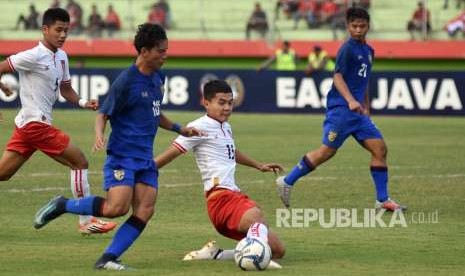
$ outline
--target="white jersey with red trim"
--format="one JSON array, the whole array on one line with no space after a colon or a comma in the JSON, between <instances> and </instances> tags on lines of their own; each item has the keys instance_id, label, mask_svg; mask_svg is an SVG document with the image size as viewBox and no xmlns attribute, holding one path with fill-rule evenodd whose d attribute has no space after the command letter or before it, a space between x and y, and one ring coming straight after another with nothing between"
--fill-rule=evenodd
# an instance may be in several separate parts
<instances>
[{"instance_id":1,"label":"white jersey with red trim","mask_svg":"<svg viewBox=\"0 0 465 276\"><path fill-rule=\"evenodd\" d=\"M190 137L178 136L172 144L176 148L183 153L192 149L194 153L197 165L200 171L205 191L208 191L214 187L224 188L235 191L240 190L236 184L234 176L236 167L235 152L235 147L231 127L228 122L219 122L206 115L188 124L189 127L194 127L206 133L208 136L198 136Z\"/></svg>"},{"instance_id":2,"label":"white jersey with red trim","mask_svg":"<svg viewBox=\"0 0 465 276\"><path fill-rule=\"evenodd\" d=\"M37 47L18 53L7 58L8 63L11 69L19 73L21 109L15 119L15 124L20 128L30 122L35 121L51 124L52 118L52 108L59 96L61 82L71 82L70 78L68 60L66 53L59 49L55 52L51 51L40 42Z\"/></svg>"}]
</instances>

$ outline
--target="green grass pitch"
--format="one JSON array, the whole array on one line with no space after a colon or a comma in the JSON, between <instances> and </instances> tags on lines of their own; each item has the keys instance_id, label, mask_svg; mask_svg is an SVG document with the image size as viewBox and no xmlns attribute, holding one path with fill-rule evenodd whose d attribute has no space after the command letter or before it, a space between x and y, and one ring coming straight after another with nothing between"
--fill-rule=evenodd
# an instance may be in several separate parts
<instances>
[{"instance_id":1,"label":"green grass pitch","mask_svg":"<svg viewBox=\"0 0 465 276\"><path fill-rule=\"evenodd\" d=\"M260 272L269 275L462 275L465 270L465 224L464 220L465 192L465 122L464 118L436 117L386 117L375 116L374 121L382 131L389 147L390 183L389 189L392 197L410 207L405 216L408 226L388 228L323 228L316 224L303 228L277 228L275 211L282 206L274 191L274 174L265 174L247 167L238 167L236 178L240 187L263 208L270 225L287 245L287 254L281 262L284 270ZM110 241L113 234L99 236L81 237L77 230L77 217L65 215L39 231L32 228L32 218L37 209L49 199L58 194L71 195L69 188L69 170L41 153L37 153L10 181L0 183L0 275L111 275L106 272L95 272L92 267L95 261ZM236 242L222 237L215 232L208 219L199 175L191 153L178 159L160 171L160 186L155 215L138 241L121 257L125 263L138 269L129 275L235 275L256 274L241 271L234 263L225 261L183 262L182 257L191 250L199 248L209 239L216 239L222 247L232 248ZM368 170L370 156L350 138L334 158L295 185L292 200L293 208L358 208L372 208L374 203L374 190ZM258 160L280 162L288 171L305 152L320 145L322 115L237 114L231 117L237 148ZM101 194L101 169L105 154L101 152L92 155L94 112L77 111L56 111L54 125L69 133L73 142L82 148L90 163L90 180L94 194ZM3 146L10 136L16 111L2 110L5 121L0 127L0 141ZM202 114L192 112L165 112L169 117L184 124ZM160 130L155 145L158 152L166 148L174 137L173 133ZM415 213L431 214L435 212L439 215L437 223L413 223ZM125 218L116 220L121 223Z\"/></svg>"}]
</instances>

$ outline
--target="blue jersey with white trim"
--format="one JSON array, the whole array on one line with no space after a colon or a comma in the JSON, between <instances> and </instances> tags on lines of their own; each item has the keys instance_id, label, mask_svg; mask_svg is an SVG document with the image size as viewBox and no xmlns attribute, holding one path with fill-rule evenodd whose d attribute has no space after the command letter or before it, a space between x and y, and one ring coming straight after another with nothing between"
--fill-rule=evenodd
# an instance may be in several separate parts
<instances>
[{"instance_id":1,"label":"blue jersey with white trim","mask_svg":"<svg viewBox=\"0 0 465 276\"><path fill-rule=\"evenodd\" d=\"M153 146L154 140L160 121L160 107L162 102L163 96L164 75L157 71L149 75L143 75L134 64L128 69L122 72L111 85L110 90L99 112L103 114L108 115L112 130L107 147L107 153L113 155L149 160L153 158Z\"/></svg>"},{"instance_id":2,"label":"blue jersey with white trim","mask_svg":"<svg viewBox=\"0 0 465 276\"><path fill-rule=\"evenodd\" d=\"M364 98L370 75L374 56L374 49L367 44L351 38L340 47L336 59L336 64L335 73L340 73L342 76L354 98L360 103L364 104ZM327 109L337 106L348 106L347 102L338 91L333 82L333 84L327 96Z\"/></svg>"}]
</instances>

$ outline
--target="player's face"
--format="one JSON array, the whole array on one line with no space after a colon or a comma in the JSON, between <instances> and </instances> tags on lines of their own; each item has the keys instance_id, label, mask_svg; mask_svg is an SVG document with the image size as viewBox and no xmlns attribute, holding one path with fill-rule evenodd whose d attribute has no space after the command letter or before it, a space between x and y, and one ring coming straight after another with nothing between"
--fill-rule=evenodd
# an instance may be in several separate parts
<instances>
[{"instance_id":1,"label":"player's face","mask_svg":"<svg viewBox=\"0 0 465 276\"><path fill-rule=\"evenodd\" d=\"M163 40L156 46L152 48L146 52L144 57L149 65L149 66L155 70L157 70L161 68L165 62L167 58L168 42L167 40Z\"/></svg>"},{"instance_id":2,"label":"player's face","mask_svg":"<svg viewBox=\"0 0 465 276\"><path fill-rule=\"evenodd\" d=\"M69 26L69 22L57 21L55 23L49 26L45 25L42 28L42 30L44 38L44 42L45 42L47 47L51 48L52 50L56 50L57 48L61 48L64 44L66 40L68 34Z\"/></svg>"},{"instance_id":3,"label":"player's face","mask_svg":"<svg viewBox=\"0 0 465 276\"><path fill-rule=\"evenodd\" d=\"M347 27L349 33L352 38L360 41L364 41L367 33L369 29L369 24L367 20L365 19L355 19L354 21L348 22Z\"/></svg>"},{"instance_id":4,"label":"player's face","mask_svg":"<svg viewBox=\"0 0 465 276\"><path fill-rule=\"evenodd\" d=\"M228 121L230 115L231 115L233 108L233 93L216 93L214 98L210 100L204 100L204 105L206 109L208 116L220 122L224 122Z\"/></svg>"}]
</instances>

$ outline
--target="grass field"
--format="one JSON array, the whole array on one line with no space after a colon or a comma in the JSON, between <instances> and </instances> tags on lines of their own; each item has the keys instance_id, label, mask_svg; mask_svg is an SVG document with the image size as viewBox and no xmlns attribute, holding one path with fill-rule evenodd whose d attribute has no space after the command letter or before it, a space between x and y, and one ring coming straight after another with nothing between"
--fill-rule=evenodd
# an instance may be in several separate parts
<instances>
[{"instance_id":1,"label":"grass field","mask_svg":"<svg viewBox=\"0 0 465 276\"><path fill-rule=\"evenodd\" d=\"M284 268L280 271L266 271L260 274L280 275L463 275L465 268L465 224L464 220L465 192L465 122L464 118L398 117L374 117L375 122L382 131L389 146L390 182L391 196L410 207L405 216L408 226L388 228L339 228L325 229L316 224L303 228L277 228L275 211L282 206L274 191L274 176L243 167L238 168L237 181L242 189L262 206L272 227L287 245L287 256L280 262ZM82 237L77 233L77 218L67 214L39 231L32 229L32 219L35 211L50 198L58 194L69 195L69 170L57 164L41 153L37 153L11 180L0 184L0 216L2 220L0 231L0 275L108 275L108 272L94 272L92 266L113 235ZM130 275L234 275L255 274L240 271L232 262L207 261L203 262L183 262L179 260L189 251L200 247L208 240L215 239L225 248L233 247L235 242L219 236L210 224L206 211L199 174L191 154L180 158L161 171L159 196L154 217L139 240L122 258L124 262L136 268ZM285 115L235 114L231 119L237 148L259 160L280 162L288 171L304 152L320 145L322 115ZM369 156L354 141L349 140L334 159L297 184L293 194L293 208L359 208L373 208L374 190L368 171ZM101 194L101 170L104 153L91 154L94 115L90 112L56 111L54 124L70 134L74 143L84 150L90 162L90 179L95 193ZM15 110L2 110L5 121L0 127L0 144L5 144L12 132ZM156 144L158 151L166 148L174 137L172 133L160 131ZM430 214L437 211L438 223L414 223L415 214ZM169 116L179 122L185 123L201 114L166 112Z\"/></svg>"}]
</instances>

